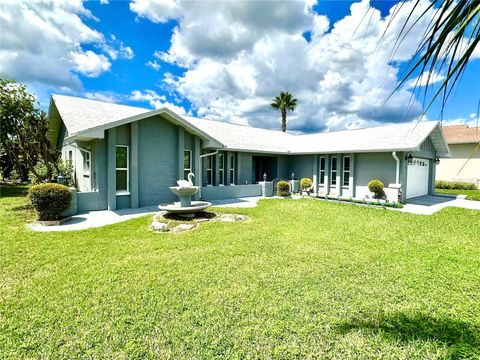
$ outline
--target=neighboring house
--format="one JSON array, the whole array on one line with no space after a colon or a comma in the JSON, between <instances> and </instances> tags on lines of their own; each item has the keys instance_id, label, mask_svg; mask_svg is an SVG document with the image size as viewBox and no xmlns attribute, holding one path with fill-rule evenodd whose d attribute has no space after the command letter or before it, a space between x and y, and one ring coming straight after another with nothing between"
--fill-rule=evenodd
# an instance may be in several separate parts
<instances>
[{"instance_id":1,"label":"neighboring house","mask_svg":"<svg viewBox=\"0 0 480 360\"><path fill-rule=\"evenodd\" d=\"M445 159L441 159L440 163L437 167L436 179L439 180L472 182L480 185L480 128L476 127L470 127L466 125L453 125L451 126L443 126L443 131L450 149L450 157Z\"/></svg>"},{"instance_id":2,"label":"neighboring house","mask_svg":"<svg viewBox=\"0 0 480 360\"><path fill-rule=\"evenodd\" d=\"M434 193L435 159L439 156L447 156L449 150L438 122L395 125L365 129L301 135L179 115L167 109L151 110L66 96L54 95L51 100L49 112L50 127L48 136L62 153L62 157L73 161L78 192L78 211L125 208L152 205L175 200L175 196L169 191L169 187L176 185L176 180L185 178L190 171L194 172L196 185L201 186L201 197L207 200L261 195L264 175L269 182L279 178L290 179L292 172L296 178L309 177L313 179L315 193L357 198L370 197L367 185L371 179L378 178L386 185L399 183L402 188L401 200Z\"/></svg>"}]
</instances>

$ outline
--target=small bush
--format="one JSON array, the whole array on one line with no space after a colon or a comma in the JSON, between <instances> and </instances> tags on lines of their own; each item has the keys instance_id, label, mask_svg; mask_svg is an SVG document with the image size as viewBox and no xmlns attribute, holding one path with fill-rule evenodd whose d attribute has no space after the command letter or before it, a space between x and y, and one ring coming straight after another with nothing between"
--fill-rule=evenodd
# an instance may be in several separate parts
<instances>
[{"instance_id":1,"label":"small bush","mask_svg":"<svg viewBox=\"0 0 480 360\"><path fill-rule=\"evenodd\" d=\"M277 183L277 195L280 196L289 196L290 194L290 184L286 181L282 180Z\"/></svg>"},{"instance_id":2,"label":"small bush","mask_svg":"<svg viewBox=\"0 0 480 360\"><path fill-rule=\"evenodd\" d=\"M384 185L381 181L377 179L372 179L368 184L368 190L375 194L375 198L382 198L384 195L383 188L384 190Z\"/></svg>"},{"instance_id":3,"label":"small bush","mask_svg":"<svg viewBox=\"0 0 480 360\"><path fill-rule=\"evenodd\" d=\"M39 213L39 220L58 220L64 211L65 211L70 207L72 196L69 188L63 185L50 183L35 185L29 189L28 195L31 202L36 211Z\"/></svg>"},{"instance_id":4,"label":"small bush","mask_svg":"<svg viewBox=\"0 0 480 360\"><path fill-rule=\"evenodd\" d=\"M438 181L435 181L435 187L439 189L461 190L476 190L477 188L476 184L472 183L464 182L456 182L440 180L436 180Z\"/></svg>"},{"instance_id":5,"label":"small bush","mask_svg":"<svg viewBox=\"0 0 480 360\"><path fill-rule=\"evenodd\" d=\"M309 190L312 186L312 180L309 178L302 178L300 182L301 189L304 190Z\"/></svg>"}]
</instances>

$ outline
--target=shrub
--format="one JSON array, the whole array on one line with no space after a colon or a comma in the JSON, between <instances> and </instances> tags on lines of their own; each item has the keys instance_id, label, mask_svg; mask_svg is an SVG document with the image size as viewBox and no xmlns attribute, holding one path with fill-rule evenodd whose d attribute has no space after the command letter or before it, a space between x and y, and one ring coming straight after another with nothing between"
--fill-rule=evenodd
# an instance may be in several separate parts
<instances>
[{"instance_id":1,"label":"shrub","mask_svg":"<svg viewBox=\"0 0 480 360\"><path fill-rule=\"evenodd\" d=\"M300 182L301 189L304 190L309 190L312 186L312 180L309 178L302 178Z\"/></svg>"},{"instance_id":2,"label":"shrub","mask_svg":"<svg viewBox=\"0 0 480 360\"><path fill-rule=\"evenodd\" d=\"M461 190L476 190L477 188L476 184L472 183L464 182L456 182L440 180L436 180L438 181L435 181L435 187L439 189Z\"/></svg>"},{"instance_id":3,"label":"shrub","mask_svg":"<svg viewBox=\"0 0 480 360\"><path fill-rule=\"evenodd\" d=\"M377 179L372 179L368 184L368 190L375 194L375 198L382 198L384 195L383 188L384 190L384 185L381 181Z\"/></svg>"},{"instance_id":4,"label":"shrub","mask_svg":"<svg viewBox=\"0 0 480 360\"><path fill-rule=\"evenodd\" d=\"M290 194L290 184L286 181L282 180L277 183L277 195L280 196L289 196Z\"/></svg>"},{"instance_id":5,"label":"shrub","mask_svg":"<svg viewBox=\"0 0 480 360\"><path fill-rule=\"evenodd\" d=\"M31 202L36 211L39 213L39 220L58 220L64 211L66 211L70 206L71 200L72 198L71 193L68 187L63 185L50 183L35 185L29 189L28 195Z\"/></svg>"}]
</instances>

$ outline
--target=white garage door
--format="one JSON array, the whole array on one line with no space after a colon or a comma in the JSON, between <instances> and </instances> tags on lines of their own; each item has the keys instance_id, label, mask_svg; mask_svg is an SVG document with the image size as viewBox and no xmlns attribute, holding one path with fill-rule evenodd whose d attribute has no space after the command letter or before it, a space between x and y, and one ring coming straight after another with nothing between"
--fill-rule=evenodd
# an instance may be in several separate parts
<instances>
[{"instance_id":1,"label":"white garage door","mask_svg":"<svg viewBox=\"0 0 480 360\"><path fill-rule=\"evenodd\" d=\"M413 158L412 163L408 165L407 174L407 188L406 197L411 198L420 196L428 194L429 176L429 161L424 159L417 158Z\"/></svg>"}]
</instances>

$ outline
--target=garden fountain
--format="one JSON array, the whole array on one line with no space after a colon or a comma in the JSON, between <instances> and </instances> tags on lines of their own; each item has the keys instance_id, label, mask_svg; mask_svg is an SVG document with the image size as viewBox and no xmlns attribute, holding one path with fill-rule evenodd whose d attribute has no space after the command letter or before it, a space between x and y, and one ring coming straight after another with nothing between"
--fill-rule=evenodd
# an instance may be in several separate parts
<instances>
[{"instance_id":1,"label":"garden fountain","mask_svg":"<svg viewBox=\"0 0 480 360\"><path fill-rule=\"evenodd\" d=\"M177 214L183 217L190 218L194 217L195 213L203 211L207 208L212 205L210 202L202 201L192 201L191 197L198 192L200 186L194 186L192 179L195 175L191 172L187 176L188 180L178 180L177 183L178 186L173 186L169 188L174 194L178 196L180 201L172 204L161 204L159 207L160 210L170 212L168 213Z\"/></svg>"}]
</instances>

